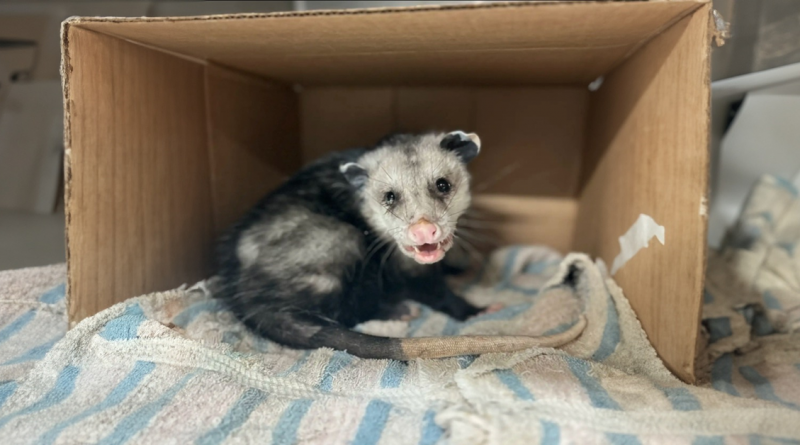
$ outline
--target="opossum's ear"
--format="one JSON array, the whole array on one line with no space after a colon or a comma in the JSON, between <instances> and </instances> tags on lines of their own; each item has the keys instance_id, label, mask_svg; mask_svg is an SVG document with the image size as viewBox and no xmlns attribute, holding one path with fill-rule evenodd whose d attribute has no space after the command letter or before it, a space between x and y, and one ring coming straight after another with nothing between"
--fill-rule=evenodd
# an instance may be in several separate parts
<instances>
[{"instance_id":1,"label":"opossum's ear","mask_svg":"<svg viewBox=\"0 0 800 445\"><path fill-rule=\"evenodd\" d=\"M340 165L340 170L350 184L357 188L362 187L366 182L369 176L367 171L362 167L356 163L348 163Z\"/></svg>"},{"instance_id":2,"label":"opossum's ear","mask_svg":"<svg viewBox=\"0 0 800 445\"><path fill-rule=\"evenodd\" d=\"M480 152L481 142L477 134L473 133L468 134L462 131L455 131L446 135L440 142L440 147L455 152L465 164L474 159Z\"/></svg>"}]
</instances>

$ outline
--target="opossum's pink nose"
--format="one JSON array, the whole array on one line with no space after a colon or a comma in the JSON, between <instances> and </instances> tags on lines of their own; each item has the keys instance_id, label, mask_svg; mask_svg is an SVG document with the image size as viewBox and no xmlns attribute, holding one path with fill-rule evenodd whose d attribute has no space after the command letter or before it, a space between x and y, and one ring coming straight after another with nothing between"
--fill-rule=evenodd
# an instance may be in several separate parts
<instances>
[{"instance_id":1,"label":"opossum's pink nose","mask_svg":"<svg viewBox=\"0 0 800 445\"><path fill-rule=\"evenodd\" d=\"M420 219L419 221L411 225L408 230L408 235L412 242L413 242L417 245L430 244L435 243L439 232L437 226L424 219Z\"/></svg>"}]
</instances>

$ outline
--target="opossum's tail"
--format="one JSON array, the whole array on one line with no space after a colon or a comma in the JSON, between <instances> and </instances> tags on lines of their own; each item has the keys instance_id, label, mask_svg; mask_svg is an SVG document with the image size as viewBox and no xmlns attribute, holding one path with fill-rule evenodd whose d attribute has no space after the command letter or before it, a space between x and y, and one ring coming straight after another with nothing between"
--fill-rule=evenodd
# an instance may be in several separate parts
<instances>
[{"instance_id":1,"label":"opossum's tail","mask_svg":"<svg viewBox=\"0 0 800 445\"><path fill-rule=\"evenodd\" d=\"M549 336L538 337L526 336L472 336L427 337L394 339L398 341L403 356L407 358L440 358L467 355L477 355L495 352L499 353L519 351L535 347L546 347L557 348L572 342L582 334L587 324L586 318L582 315L575 324L567 330L561 333Z\"/></svg>"},{"instance_id":2,"label":"opossum's tail","mask_svg":"<svg viewBox=\"0 0 800 445\"><path fill-rule=\"evenodd\" d=\"M585 329L587 322L585 317L581 316L573 326L564 332L550 336L543 337L498 335L494 336L476 336L470 335L458 336L406 338L395 338L375 336L356 332L334 323L324 325L312 324L307 320L301 321L293 317L292 322L262 325L257 330L263 335L287 346L306 349L325 347L345 351L359 357L365 358L407 360L417 358L442 358L498 352L514 352L536 347L560 347L578 338ZM276 313L278 319L282 317Z\"/></svg>"}]
</instances>

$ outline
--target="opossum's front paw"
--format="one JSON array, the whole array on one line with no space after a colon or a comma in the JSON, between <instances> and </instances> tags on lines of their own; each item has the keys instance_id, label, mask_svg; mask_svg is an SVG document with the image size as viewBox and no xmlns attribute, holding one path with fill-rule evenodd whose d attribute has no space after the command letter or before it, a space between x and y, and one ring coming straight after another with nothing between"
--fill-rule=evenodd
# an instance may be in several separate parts
<instances>
[{"instance_id":1,"label":"opossum's front paw","mask_svg":"<svg viewBox=\"0 0 800 445\"><path fill-rule=\"evenodd\" d=\"M477 316L494 313L499 311L506 307L505 306L505 305L501 303L494 303L489 306L484 308L477 314L475 315Z\"/></svg>"},{"instance_id":2,"label":"opossum's front paw","mask_svg":"<svg viewBox=\"0 0 800 445\"><path fill-rule=\"evenodd\" d=\"M383 307L374 318L380 320L392 320L409 321L418 317L421 312L419 306L410 304L405 302L402 302L394 305Z\"/></svg>"},{"instance_id":3,"label":"opossum's front paw","mask_svg":"<svg viewBox=\"0 0 800 445\"><path fill-rule=\"evenodd\" d=\"M404 321L410 321L419 317L421 313L420 307L418 305L414 305L402 304L407 309L400 314L399 320Z\"/></svg>"}]
</instances>

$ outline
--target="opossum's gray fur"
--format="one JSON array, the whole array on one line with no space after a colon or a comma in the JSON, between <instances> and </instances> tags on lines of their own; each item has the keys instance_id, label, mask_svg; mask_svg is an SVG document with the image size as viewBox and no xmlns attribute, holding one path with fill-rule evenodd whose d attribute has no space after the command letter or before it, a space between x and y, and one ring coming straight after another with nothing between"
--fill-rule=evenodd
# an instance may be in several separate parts
<instances>
[{"instance_id":1,"label":"opossum's gray fur","mask_svg":"<svg viewBox=\"0 0 800 445\"><path fill-rule=\"evenodd\" d=\"M440 253L451 247L458 220L470 205L470 176L465 166L480 152L480 140L476 135L460 132L389 136L370 149L357 149L332 154L309 165L264 198L224 236L219 243L217 256L221 286L216 293L250 329L278 343L295 348L331 347L367 358L392 358L402 360L415 357L436 357L522 349L534 346L557 346L579 335L581 326L554 337L457 337L430 339L399 339L379 337L353 332L349 328L366 320L396 315L399 302L410 298L462 320L481 311L452 292L446 285L441 263L417 264L408 233L409 226L422 219L436 225L449 240L431 245ZM390 191L395 199L386 199Z\"/></svg>"}]
</instances>

